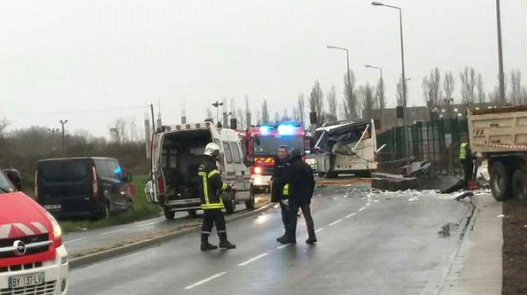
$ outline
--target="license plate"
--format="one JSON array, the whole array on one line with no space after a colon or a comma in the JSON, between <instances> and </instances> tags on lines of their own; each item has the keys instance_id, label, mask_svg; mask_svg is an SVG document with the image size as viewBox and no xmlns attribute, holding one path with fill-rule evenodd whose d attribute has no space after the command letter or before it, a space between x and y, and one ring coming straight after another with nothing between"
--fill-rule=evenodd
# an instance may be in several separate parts
<instances>
[{"instance_id":1,"label":"license plate","mask_svg":"<svg viewBox=\"0 0 527 295\"><path fill-rule=\"evenodd\" d=\"M59 210L61 209L61 205L59 204L54 204L50 205L44 205L44 208L48 210Z\"/></svg>"},{"instance_id":2,"label":"license plate","mask_svg":"<svg viewBox=\"0 0 527 295\"><path fill-rule=\"evenodd\" d=\"M31 286L39 285L44 284L45 280L45 276L44 272L37 272L39 273L35 273L24 275L8 277L8 284L9 288L15 288Z\"/></svg>"}]
</instances>

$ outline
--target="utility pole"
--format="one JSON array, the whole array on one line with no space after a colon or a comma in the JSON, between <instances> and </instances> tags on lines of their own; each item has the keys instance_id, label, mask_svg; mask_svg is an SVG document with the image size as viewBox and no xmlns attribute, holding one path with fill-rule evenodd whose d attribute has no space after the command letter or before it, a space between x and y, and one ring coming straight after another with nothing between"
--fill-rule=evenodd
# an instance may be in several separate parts
<instances>
[{"instance_id":1,"label":"utility pole","mask_svg":"<svg viewBox=\"0 0 527 295\"><path fill-rule=\"evenodd\" d=\"M500 106L505 104L505 98L504 77L503 65L502 44L501 28L500 9L500 4L499 0L496 0L497 23L498 48L499 62L499 89L500 93L499 102Z\"/></svg>"},{"instance_id":2,"label":"utility pole","mask_svg":"<svg viewBox=\"0 0 527 295\"><path fill-rule=\"evenodd\" d=\"M61 123L62 127L62 145L64 151L66 149L65 136L65 130L64 125L69 121L67 120L60 120L59 122Z\"/></svg>"},{"instance_id":3,"label":"utility pole","mask_svg":"<svg viewBox=\"0 0 527 295\"><path fill-rule=\"evenodd\" d=\"M217 122L222 122L220 121L219 112L219 107L222 106L223 106L223 102L215 101L217 102L212 103L212 106L216 108L217 114Z\"/></svg>"}]
</instances>

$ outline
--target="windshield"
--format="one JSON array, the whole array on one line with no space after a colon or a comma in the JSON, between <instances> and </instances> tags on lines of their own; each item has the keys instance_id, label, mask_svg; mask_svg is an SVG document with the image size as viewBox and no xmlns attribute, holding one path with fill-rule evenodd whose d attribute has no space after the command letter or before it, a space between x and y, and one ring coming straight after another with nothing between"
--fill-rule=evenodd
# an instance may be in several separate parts
<instances>
[{"instance_id":1,"label":"windshield","mask_svg":"<svg viewBox=\"0 0 527 295\"><path fill-rule=\"evenodd\" d=\"M15 189L7 177L3 172L4 171L0 171L0 194L3 193L11 192L15 191Z\"/></svg>"},{"instance_id":2,"label":"windshield","mask_svg":"<svg viewBox=\"0 0 527 295\"><path fill-rule=\"evenodd\" d=\"M286 145L289 153L293 149L299 149L302 151L304 150L303 145L303 137L285 136L278 137L270 136L262 136L255 138L254 151L255 155L266 156L270 155L274 155L277 153L278 147L282 145Z\"/></svg>"}]
</instances>

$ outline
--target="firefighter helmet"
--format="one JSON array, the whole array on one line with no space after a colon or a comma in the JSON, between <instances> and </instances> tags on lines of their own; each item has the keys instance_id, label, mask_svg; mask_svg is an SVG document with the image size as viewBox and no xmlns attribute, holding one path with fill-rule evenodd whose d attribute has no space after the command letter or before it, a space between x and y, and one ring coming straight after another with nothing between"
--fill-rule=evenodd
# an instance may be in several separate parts
<instances>
[{"instance_id":1,"label":"firefighter helmet","mask_svg":"<svg viewBox=\"0 0 527 295\"><path fill-rule=\"evenodd\" d=\"M204 155L207 155L213 157L214 159L218 159L221 152L220 147L220 146L215 143L208 143L205 148Z\"/></svg>"}]
</instances>

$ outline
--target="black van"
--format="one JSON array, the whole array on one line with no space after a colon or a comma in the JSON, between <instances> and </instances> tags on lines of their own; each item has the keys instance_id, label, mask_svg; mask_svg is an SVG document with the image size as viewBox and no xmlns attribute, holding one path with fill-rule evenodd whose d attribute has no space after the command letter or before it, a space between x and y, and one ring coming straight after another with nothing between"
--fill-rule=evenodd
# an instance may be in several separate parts
<instances>
[{"instance_id":1,"label":"black van","mask_svg":"<svg viewBox=\"0 0 527 295\"><path fill-rule=\"evenodd\" d=\"M108 218L111 213L122 211L128 211L131 207L131 195L127 182L131 181L131 176L125 174L118 161L114 158L94 157L79 157L75 158L63 158L47 159L38 161L35 177L35 194L37 201L53 215L59 218L72 217L103 217Z\"/></svg>"}]
</instances>

